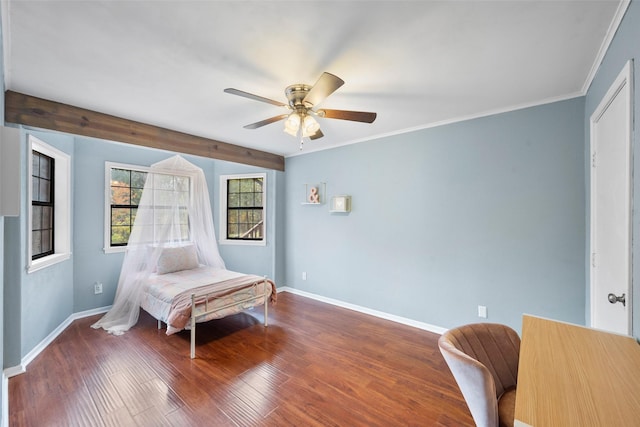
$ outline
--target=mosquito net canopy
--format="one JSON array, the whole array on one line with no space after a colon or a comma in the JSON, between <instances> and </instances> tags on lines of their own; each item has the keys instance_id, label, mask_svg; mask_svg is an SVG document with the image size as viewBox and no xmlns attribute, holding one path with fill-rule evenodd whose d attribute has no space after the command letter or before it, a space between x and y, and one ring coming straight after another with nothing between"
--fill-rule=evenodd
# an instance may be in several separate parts
<instances>
[{"instance_id":1,"label":"mosquito net canopy","mask_svg":"<svg viewBox=\"0 0 640 427\"><path fill-rule=\"evenodd\" d=\"M141 299L144 289L144 283L161 268L166 272L178 271L182 262L183 267L195 268L198 264L224 269L225 265L219 254L215 236L209 193L203 171L178 155L152 165L145 182L126 250L113 306L93 327L103 328L109 332L118 335L135 325L138 319ZM169 260L161 254L173 251L173 255Z\"/></svg>"}]
</instances>

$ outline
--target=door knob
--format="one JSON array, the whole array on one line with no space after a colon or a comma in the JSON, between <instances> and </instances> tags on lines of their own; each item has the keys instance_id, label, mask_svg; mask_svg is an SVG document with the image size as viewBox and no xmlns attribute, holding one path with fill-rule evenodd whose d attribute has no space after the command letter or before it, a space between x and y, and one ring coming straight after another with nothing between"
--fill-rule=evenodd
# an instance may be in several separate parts
<instances>
[{"instance_id":1,"label":"door knob","mask_svg":"<svg viewBox=\"0 0 640 427\"><path fill-rule=\"evenodd\" d=\"M608 301L612 304L616 304L614 303L620 302L624 305L622 306L626 306L626 300L625 293L624 293L620 296L616 296L615 294L611 293L609 293L608 296Z\"/></svg>"}]
</instances>

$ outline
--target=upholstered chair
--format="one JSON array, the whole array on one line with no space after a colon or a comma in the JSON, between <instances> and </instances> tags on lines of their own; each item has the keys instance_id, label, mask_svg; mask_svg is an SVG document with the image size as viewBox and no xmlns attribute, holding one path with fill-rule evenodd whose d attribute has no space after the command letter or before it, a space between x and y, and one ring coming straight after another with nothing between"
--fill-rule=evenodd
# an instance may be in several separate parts
<instances>
[{"instance_id":1,"label":"upholstered chair","mask_svg":"<svg viewBox=\"0 0 640 427\"><path fill-rule=\"evenodd\" d=\"M506 325L487 323L479 323L461 326L445 332L439 339L439 348L458 384L477 427L494 427L513 426L515 407L515 391L517 380L520 339L517 333Z\"/></svg>"}]
</instances>

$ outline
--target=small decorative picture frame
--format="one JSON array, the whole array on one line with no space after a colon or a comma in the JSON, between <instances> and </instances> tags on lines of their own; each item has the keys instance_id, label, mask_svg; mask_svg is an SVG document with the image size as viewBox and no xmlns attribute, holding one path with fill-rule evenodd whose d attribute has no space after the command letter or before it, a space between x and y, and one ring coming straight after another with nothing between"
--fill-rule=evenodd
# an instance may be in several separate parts
<instances>
[{"instance_id":1,"label":"small decorative picture frame","mask_svg":"<svg viewBox=\"0 0 640 427\"><path fill-rule=\"evenodd\" d=\"M318 184L304 184L304 196L302 204L305 205L319 205L323 204L324 199L326 191L326 183L322 182Z\"/></svg>"},{"instance_id":2,"label":"small decorative picture frame","mask_svg":"<svg viewBox=\"0 0 640 427\"><path fill-rule=\"evenodd\" d=\"M351 196L347 195L338 195L333 197L332 196L330 207L330 212L339 213L347 213L351 211Z\"/></svg>"}]
</instances>

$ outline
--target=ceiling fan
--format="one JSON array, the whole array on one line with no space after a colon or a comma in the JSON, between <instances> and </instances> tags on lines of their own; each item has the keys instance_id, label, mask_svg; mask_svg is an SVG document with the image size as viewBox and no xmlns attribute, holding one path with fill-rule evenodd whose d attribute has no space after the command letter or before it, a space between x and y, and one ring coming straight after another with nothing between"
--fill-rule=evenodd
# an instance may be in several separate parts
<instances>
[{"instance_id":1,"label":"ceiling fan","mask_svg":"<svg viewBox=\"0 0 640 427\"><path fill-rule=\"evenodd\" d=\"M287 87L285 93L288 104L232 88L225 88L224 92L286 108L291 111L255 123L244 125L245 129L256 129L275 122L286 119L284 131L295 137L299 136L302 145L303 138L307 137L314 140L324 136L317 121L314 117L337 119L368 123L372 123L378 115L373 112L368 112L328 109L318 109L317 105L343 85L345 81L330 73L324 72L313 86L302 84L294 84Z\"/></svg>"}]
</instances>

